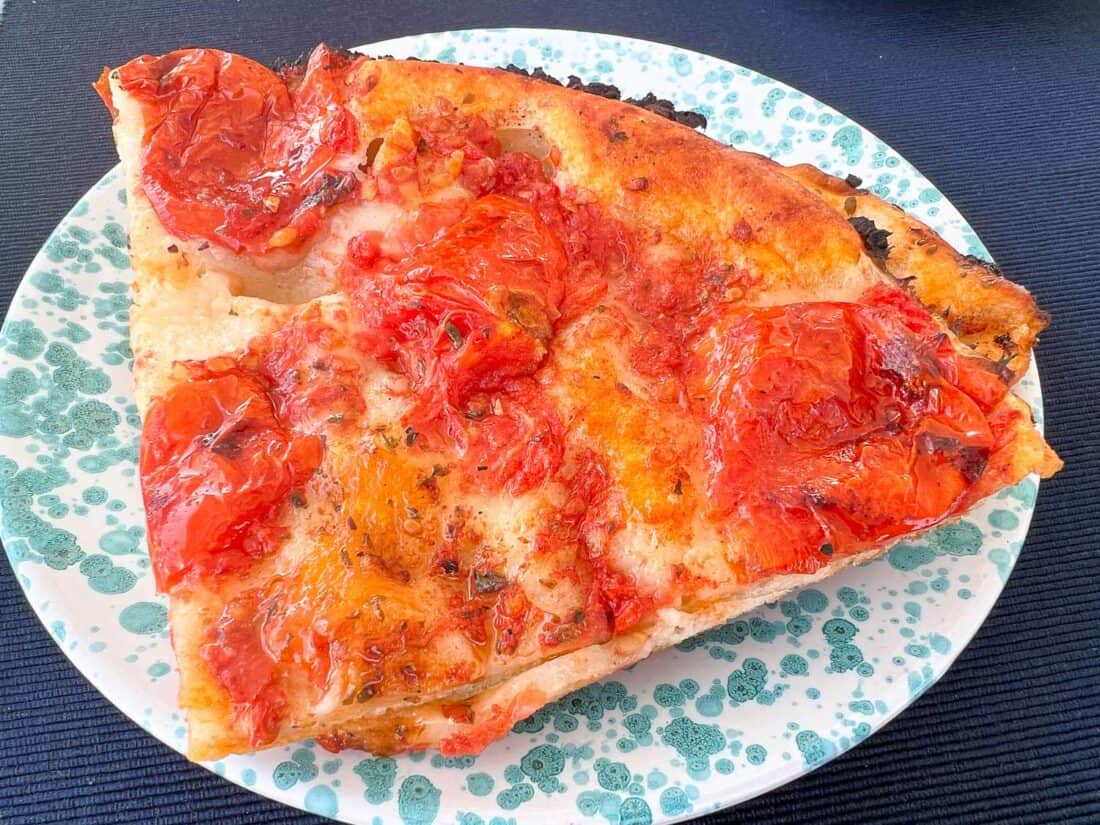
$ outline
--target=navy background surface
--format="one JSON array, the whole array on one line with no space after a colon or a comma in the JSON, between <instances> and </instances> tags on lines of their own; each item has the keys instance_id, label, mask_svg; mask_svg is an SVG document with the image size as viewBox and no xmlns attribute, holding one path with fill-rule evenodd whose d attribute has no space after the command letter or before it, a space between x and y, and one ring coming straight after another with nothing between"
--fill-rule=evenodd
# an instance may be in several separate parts
<instances>
[{"instance_id":1,"label":"navy background surface","mask_svg":"<svg viewBox=\"0 0 1100 825\"><path fill-rule=\"evenodd\" d=\"M660 40L730 59L792 84L861 122L924 172L962 210L1009 276L1030 288L1055 319L1039 350L1050 440L1066 461L1066 470L1042 489L1028 544L1003 595L983 629L944 679L898 719L855 750L792 785L704 821L715 823L852 822L1100 822L1100 596L1096 580L1100 511L1092 485L1100 475L1096 402L1100 401L1100 243L1100 3L897 4L881 2L694 3L547 2L513 5L485 2L335 2L310 4L278 0L210 4L133 2L87 5L46 0L8 0L0 26L0 309L5 307L37 248L80 195L116 162L107 115L88 85L104 65L193 43L239 51L266 62L303 51L321 40L348 46L406 34L464 27L512 25L598 30ZM308 823L320 820L254 796L188 763L130 723L84 681L38 624L5 565L0 568L0 822Z\"/></svg>"}]
</instances>

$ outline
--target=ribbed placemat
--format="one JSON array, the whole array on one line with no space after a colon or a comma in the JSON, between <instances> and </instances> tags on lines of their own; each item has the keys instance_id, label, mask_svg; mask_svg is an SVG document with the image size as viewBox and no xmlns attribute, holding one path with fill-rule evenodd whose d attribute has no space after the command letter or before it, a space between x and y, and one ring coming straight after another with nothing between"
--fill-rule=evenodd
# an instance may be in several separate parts
<instances>
[{"instance_id":1,"label":"ribbed placemat","mask_svg":"<svg viewBox=\"0 0 1100 825\"><path fill-rule=\"evenodd\" d=\"M77 198L116 161L105 114L88 86L103 65L194 43L241 51L262 60L296 54L322 40L347 46L417 32L490 25L533 26L606 31L668 42L724 57L786 81L863 123L918 167L962 210L1006 272L1031 289L1055 320L1039 348L1049 439L1067 462L1063 473L1043 487L1028 543L1003 596L978 636L944 679L892 724L857 749L797 782L705 823L1100 822L1100 600L1096 580L1100 514L1093 482L1100 474L1096 405L1100 400L1100 243L1100 6L1092 2L971 4L854 2L808 3L650 3L342 2L104 3L8 0L0 18L0 308L5 308L35 251ZM189 764L130 723L83 680L40 627L6 566L0 570L0 823L304 823L321 821L257 797Z\"/></svg>"}]
</instances>

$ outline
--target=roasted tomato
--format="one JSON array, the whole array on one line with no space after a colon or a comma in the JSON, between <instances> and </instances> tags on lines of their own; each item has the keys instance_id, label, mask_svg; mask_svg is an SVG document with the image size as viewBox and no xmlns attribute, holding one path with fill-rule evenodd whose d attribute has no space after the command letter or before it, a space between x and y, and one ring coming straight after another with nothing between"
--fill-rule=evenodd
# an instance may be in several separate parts
<instances>
[{"instance_id":1,"label":"roasted tomato","mask_svg":"<svg viewBox=\"0 0 1100 825\"><path fill-rule=\"evenodd\" d=\"M353 422L366 409L361 392L364 381L359 363L349 342L343 334L314 315L298 317L277 331L254 342L249 350L260 358L261 367L281 421L299 431L316 433Z\"/></svg>"},{"instance_id":2,"label":"roasted tomato","mask_svg":"<svg viewBox=\"0 0 1100 825\"><path fill-rule=\"evenodd\" d=\"M554 407L532 379L512 381L490 399L488 395L472 398L465 414L470 419L466 424L468 446L463 464L463 469L472 486L488 491L505 490L514 494L520 494L537 486L552 476L561 464L564 450L564 429Z\"/></svg>"},{"instance_id":3,"label":"roasted tomato","mask_svg":"<svg viewBox=\"0 0 1100 825\"><path fill-rule=\"evenodd\" d=\"M149 406L142 435L140 467L154 573L160 591L170 591L184 579L212 575L247 564L268 552L265 536L275 514L320 465L323 442L316 436L295 436L280 423L269 395L259 379L238 368L224 372L197 376L175 386Z\"/></svg>"},{"instance_id":4,"label":"roasted tomato","mask_svg":"<svg viewBox=\"0 0 1100 825\"><path fill-rule=\"evenodd\" d=\"M364 337L370 348L397 365L417 391L437 394L457 407L474 392L491 391L510 378L530 374L542 360L563 295L563 275L566 263L560 244L532 208L512 199L491 195L472 204L462 218L400 261L390 262L372 270L350 269L344 279L358 306L367 331ZM361 244L353 238L353 253L362 261Z\"/></svg>"},{"instance_id":5,"label":"roasted tomato","mask_svg":"<svg viewBox=\"0 0 1100 825\"><path fill-rule=\"evenodd\" d=\"M896 290L885 288L870 291L860 303L808 303L728 312L695 343L692 396L702 397L712 475L710 493L713 510L748 547L745 564L749 573L812 572L836 554L846 554L907 532L926 528L957 512L985 465L996 439L984 412L1006 389L980 377L981 366L960 356L920 306Z\"/></svg>"},{"instance_id":6,"label":"roasted tomato","mask_svg":"<svg viewBox=\"0 0 1100 825\"><path fill-rule=\"evenodd\" d=\"M159 57L143 56L118 69L118 84L142 105L146 126L141 166L141 185L163 226L177 236L219 244L237 252L264 253L274 248L294 246L314 233L325 209L357 193L359 182L353 173L334 168L337 156L355 151L358 138L356 121L343 104L341 80L351 61L322 45L315 50L302 76L289 83L263 65L239 56L210 49L184 49ZM106 75L96 88L110 105L110 90Z\"/></svg>"},{"instance_id":7,"label":"roasted tomato","mask_svg":"<svg viewBox=\"0 0 1100 825\"><path fill-rule=\"evenodd\" d=\"M509 197L489 196L475 201L456 222L418 246L402 261L379 261L365 268L354 262L374 259L362 250L366 242L353 239L343 282L354 298L366 331L359 344L405 374L418 401L409 421L417 431L438 430L464 448L472 444L471 461L475 474L492 469L490 477L516 493L551 475L561 458L560 427L552 408L529 378L543 362L563 296L566 259L560 243L532 207ZM494 454L504 448L504 459Z\"/></svg>"}]
</instances>

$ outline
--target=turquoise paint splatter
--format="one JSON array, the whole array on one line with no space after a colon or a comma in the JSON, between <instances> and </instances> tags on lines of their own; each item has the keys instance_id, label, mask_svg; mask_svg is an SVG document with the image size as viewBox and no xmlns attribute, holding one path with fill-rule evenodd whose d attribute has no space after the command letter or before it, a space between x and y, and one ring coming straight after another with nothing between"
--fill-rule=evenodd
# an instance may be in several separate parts
<instances>
[{"instance_id":1,"label":"turquoise paint splatter","mask_svg":"<svg viewBox=\"0 0 1100 825\"><path fill-rule=\"evenodd\" d=\"M441 792L428 778L421 775L411 775L403 781L398 791L398 805L399 813L405 825L431 825L435 820L439 812Z\"/></svg>"},{"instance_id":2,"label":"turquoise paint splatter","mask_svg":"<svg viewBox=\"0 0 1100 825\"><path fill-rule=\"evenodd\" d=\"M654 700L659 705L663 707L677 707L681 706L685 703L686 699L684 692L676 686L667 683L663 683L656 686L653 693Z\"/></svg>"},{"instance_id":3,"label":"turquoise paint splatter","mask_svg":"<svg viewBox=\"0 0 1100 825\"><path fill-rule=\"evenodd\" d=\"M696 699L695 704L696 711L703 717L711 718L720 716L724 709L727 692L721 682L716 680L709 691Z\"/></svg>"},{"instance_id":4,"label":"turquoise paint splatter","mask_svg":"<svg viewBox=\"0 0 1100 825\"><path fill-rule=\"evenodd\" d=\"M488 774L483 772L479 772L470 775L467 779L467 788L474 796L483 797L489 795L494 787L494 779Z\"/></svg>"},{"instance_id":5,"label":"turquoise paint splatter","mask_svg":"<svg viewBox=\"0 0 1100 825\"><path fill-rule=\"evenodd\" d=\"M833 134L832 145L841 151L846 162L851 165L859 163L863 153L863 133L859 127L852 124L840 128Z\"/></svg>"},{"instance_id":6,"label":"turquoise paint splatter","mask_svg":"<svg viewBox=\"0 0 1100 825\"><path fill-rule=\"evenodd\" d=\"M998 530L1015 530L1019 524L1019 519L1013 512L1002 509L998 509L989 514L989 524Z\"/></svg>"},{"instance_id":7,"label":"turquoise paint splatter","mask_svg":"<svg viewBox=\"0 0 1100 825\"><path fill-rule=\"evenodd\" d=\"M295 761L291 760L287 760L277 764L273 770L272 780L277 789L283 790L287 790L295 785L301 778L301 766Z\"/></svg>"},{"instance_id":8,"label":"turquoise paint splatter","mask_svg":"<svg viewBox=\"0 0 1100 825\"><path fill-rule=\"evenodd\" d=\"M887 552L887 558L891 566L902 571L909 571L932 562L936 556L930 546L901 542Z\"/></svg>"},{"instance_id":9,"label":"turquoise paint splatter","mask_svg":"<svg viewBox=\"0 0 1100 825\"><path fill-rule=\"evenodd\" d=\"M299 776L302 781L311 781L317 778L318 770L315 761L315 756L313 752L306 748L301 748L292 753L291 760L299 766Z\"/></svg>"},{"instance_id":10,"label":"turquoise paint splatter","mask_svg":"<svg viewBox=\"0 0 1100 825\"><path fill-rule=\"evenodd\" d=\"M652 825L652 813L648 803L641 797L629 797L623 801L619 813L621 825Z\"/></svg>"},{"instance_id":11,"label":"turquoise paint splatter","mask_svg":"<svg viewBox=\"0 0 1100 825\"><path fill-rule=\"evenodd\" d=\"M1007 581L1015 558L1004 548L994 548L989 555L989 559L994 565L1002 583Z\"/></svg>"},{"instance_id":12,"label":"turquoise paint splatter","mask_svg":"<svg viewBox=\"0 0 1100 825\"><path fill-rule=\"evenodd\" d=\"M671 65L678 75L682 76L687 76L691 74L693 70L692 64L689 58L684 53L674 53L671 58Z\"/></svg>"},{"instance_id":13,"label":"turquoise paint splatter","mask_svg":"<svg viewBox=\"0 0 1100 825\"><path fill-rule=\"evenodd\" d=\"M601 758L596 760L594 765L598 783L602 787L611 791L622 791L630 784L631 773L628 767L622 763Z\"/></svg>"},{"instance_id":14,"label":"turquoise paint splatter","mask_svg":"<svg viewBox=\"0 0 1100 825\"><path fill-rule=\"evenodd\" d=\"M796 597L798 606L803 610L810 613L819 613L825 610L828 605L828 599L822 592L815 589L806 589L799 592Z\"/></svg>"},{"instance_id":15,"label":"turquoise paint splatter","mask_svg":"<svg viewBox=\"0 0 1100 825\"><path fill-rule=\"evenodd\" d=\"M686 716L671 721L661 732L661 741L673 747L684 757L705 757L719 753L724 748L726 741L724 734L716 725L698 724Z\"/></svg>"},{"instance_id":16,"label":"turquoise paint splatter","mask_svg":"<svg viewBox=\"0 0 1100 825\"><path fill-rule=\"evenodd\" d=\"M392 790L396 775L396 763L393 759L386 757L363 759L353 768L353 772L360 777L366 787L364 796L367 802L374 804L381 804L390 800L392 796Z\"/></svg>"},{"instance_id":17,"label":"turquoise paint splatter","mask_svg":"<svg viewBox=\"0 0 1100 825\"><path fill-rule=\"evenodd\" d=\"M520 768L524 775L531 778L544 792L549 793L558 790L561 786L557 778L564 770L565 764L565 755L561 749L551 744L544 744L535 747L522 757L520 764Z\"/></svg>"},{"instance_id":18,"label":"turquoise paint splatter","mask_svg":"<svg viewBox=\"0 0 1100 825\"><path fill-rule=\"evenodd\" d=\"M924 665L920 671L912 671L908 673L907 681L910 697L911 699L915 699L921 695L931 684L933 679L933 673L930 665Z\"/></svg>"},{"instance_id":19,"label":"turquoise paint splatter","mask_svg":"<svg viewBox=\"0 0 1100 825\"><path fill-rule=\"evenodd\" d=\"M939 654L945 654L951 650L951 641L940 634L932 633L929 637L929 644L933 651Z\"/></svg>"},{"instance_id":20,"label":"turquoise paint splatter","mask_svg":"<svg viewBox=\"0 0 1100 825\"><path fill-rule=\"evenodd\" d=\"M734 705L742 704L758 697L765 685L767 676L767 665L762 661L755 658L749 658L744 661L741 669L735 670L729 676L727 682L727 692Z\"/></svg>"},{"instance_id":21,"label":"turquoise paint splatter","mask_svg":"<svg viewBox=\"0 0 1100 825\"><path fill-rule=\"evenodd\" d=\"M805 658L797 654L788 654L781 659L780 663L781 673L788 675L804 676L808 673L809 667Z\"/></svg>"},{"instance_id":22,"label":"turquoise paint splatter","mask_svg":"<svg viewBox=\"0 0 1100 825\"><path fill-rule=\"evenodd\" d=\"M499 806L506 810L514 810L526 802L530 801L534 796L534 788L531 784L524 782L503 790L497 794L496 800Z\"/></svg>"},{"instance_id":23,"label":"turquoise paint splatter","mask_svg":"<svg viewBox=\"0 0 1100 825\"><path fill-rule=\"evenodd\" d=\"M334 818L337 814L339 809L338 796L328 785L314 785L306 794L304 800L304 806L307 811L328 818Z\"/></svg>"},{"instance_id":24,"label":"turquoise paint splatter","mask_svg":"<svg viewBox=\"0 0 1100 825\"><path fill-rule=\"evenodd\" d=\"M830 740L824 739L812 730L803 730L798 733L795 739L796 745L803 756L806 765L816 765L837 754L837 748Z\"/></svg>"},{"instance_id":25,"label":"turquoise paint splatter","mask_svg":"<svg viewBox=\"0 0 1100 825\"><path fill-rule=\"evenodd\" d=\"M165 631L167 624L167 608L163 605L150 602L138 602L124 608L119 615L119 623L126 630L132 633L143 635L155 635Z\"/></svg>"},{"instance_id":26,"label":"turquoise paint splatter","mask_svg":"<svg viewBox=\"0 0 1100 825\"><path fill-rule=\"evenodd\" d=\"M659 798L659 802L660 808L663 814L671 817L683 815L692 811L692 805L685 791L679 787L670 787L663 790Z\"/></svg>"},{"instance_id":27,"label":"turquoise paint splatter","mask_svg":"<svg viewBox=\"0 0 1100 825\"><path fill-rule=\"evenodd\" d=\"M851 607L858 604L860 597L858 591L848 586L840 588L837 592L837 597L846 607Z\"/></svg>"},{"instance_id":28,"label":"turquoise paint splatter","mask_svg":"<svg viewBox=\"0 0 1100 825\"><path fill-rule=\"evenodd\" d=\"M960 521L941 527L929 535L929 540L932 546L940 552L956 556L967 556L977 554L981 548L982 538L981 531L972 523L965 521Z\"/></svg>"},{"instance_id":29,"label":"turquoise paint splatter","mask_svg":"<svg viewBox=\"0 0 1100 825\"><path fill-rule=\"evenodd\" d=\"M110 558L102 555L93 555L85 558L80 562L79 571L88 578L89 584L94 591L105 594L119 594L130 591L137 582L137 575L126 569L114 566Z\"/></svg>"}]
</instances>

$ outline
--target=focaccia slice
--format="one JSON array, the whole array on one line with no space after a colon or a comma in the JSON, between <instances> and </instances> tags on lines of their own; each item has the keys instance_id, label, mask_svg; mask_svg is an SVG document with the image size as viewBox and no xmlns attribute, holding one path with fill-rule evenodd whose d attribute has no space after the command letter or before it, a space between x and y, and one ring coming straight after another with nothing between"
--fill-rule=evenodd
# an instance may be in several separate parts
<instances>
[{"instance_id":1,"label":"focaccia slice","mask_svg":"<svg viewBox=\"0 0 1100 825\"><path fill-rule=\"evenodd\" d=\"M1003 279L982 277L978 290L961 258L912 254L908 236L932 231L831 179L730 149L662 116L619 102L500 70L365 58L318 47L307 64L275 73L242 57L199 48L139 59L106 73L98 89L115 113L115 137L126 173L135 282L132 321L136 395L144 420L141 469L154 572L167 595L192 758L206 759L313 736L330 748L357 746L381 753L436 746L448 754L475 753L543 704L661 649L947 520L1029 473L1051 474L1061 465L1008 385L1044 322L1027 294ZM881 239L850 221L864 205L900 254L883 262ZM982 319L961 329L944 320L940 304L949 298L955 318Z\"/></svg>"}]
</instances>

